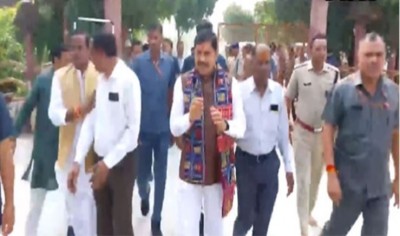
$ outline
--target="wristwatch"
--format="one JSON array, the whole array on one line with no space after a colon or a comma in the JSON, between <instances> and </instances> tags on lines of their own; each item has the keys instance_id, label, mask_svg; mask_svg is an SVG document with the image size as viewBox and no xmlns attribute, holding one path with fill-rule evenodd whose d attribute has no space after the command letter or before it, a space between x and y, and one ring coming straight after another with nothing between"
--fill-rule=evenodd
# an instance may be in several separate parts
<instances>
[{"instance_id":1,"label":"wristwatch","mask_svg":"<svg viewBox=\"0 0 400 236\"><path fill-rule=\"evenodd\" d=\"M229 129L229 124L227 120L225 120L226 127L225 131L228 131Z\"/></svg>"}]
</instances>

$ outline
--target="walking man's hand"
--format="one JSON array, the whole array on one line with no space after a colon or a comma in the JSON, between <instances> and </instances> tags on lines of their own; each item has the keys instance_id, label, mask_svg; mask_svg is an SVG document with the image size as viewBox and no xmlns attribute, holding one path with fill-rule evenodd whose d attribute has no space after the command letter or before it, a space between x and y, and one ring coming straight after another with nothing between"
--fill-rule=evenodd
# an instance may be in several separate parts
<instances>
[{"instance_id":1,"label":"walking man's hand","mask_svg":"<svg viewBox=\"0 0 400 236\"><path fill-rule=\"evenodd\" d=\"M75 162L73 165L72 169L69 174L68 177L67 184L68 188L71 193L76 193L77 187L77 182L79 174L80 168L79 164Z\"/></svg>"},{"instance_id":2,"label":"walking man's hand","mask_svg":"<svg viewBox=\"0 0 400 236\"><path fill-rule=\"evenodd\" d=\"M3 236L7 236L12 233L15 220L15 215L14 205L6 203L4 207L4 211L2 217L2 234Z\"/></svg>"},{"instance_id":3,"label":"walking man's hand","mask_svg":"<svg viewBox=\"0 0 400 236\"><path fill-rule=\"evenodd\" d=\"M336 206L338 206L339 205L342 198L342 193L338 177L336 173L329 173L328 176L328 194L331 199Z\"/></svg>"},{"instance_id":4,"label":"walking man's hand","mask_svg":"<svg viewBox=\"0 0 400 236\"><path fill-rule=\"evenodd\" d=\"M294 180L293 173L291 172L287 172L286 175L287 187L288 191L287 192L287 196L290 196L292 194L294 187Z\"/></svg>"},{"instance_id":5,"label":"walking man's hand","mask_svg":"<svg viewBox=\"0 0 400 236\"><path fill-rule=\"evenodd\" d=\"M90 181L92 184L92 189L94 190L98 190L102 188L105 184L106 183L109 171L109 170L104 161L101 161L97 163L94 168L92 177Z\"/></svg>"},{"instance_id":6,"label":"walking man's hand","mask_svg":"<svg viewBox=\"0 0 400 236\"><path fill-rule=\"evenodd\" d=\"M394 206L398 208L400 208L399 190L399 179L395 179L392 184L392 190L395 202L394 201Z\"/></svg>"}]
</instances>

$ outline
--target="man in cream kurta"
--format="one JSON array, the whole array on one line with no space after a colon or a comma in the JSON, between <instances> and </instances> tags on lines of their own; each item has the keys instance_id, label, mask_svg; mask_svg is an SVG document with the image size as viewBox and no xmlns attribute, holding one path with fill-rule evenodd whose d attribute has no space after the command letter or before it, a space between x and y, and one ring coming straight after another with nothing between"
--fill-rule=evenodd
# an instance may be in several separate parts
<instances>
[{"instance_id":1,"label":"man in cream kurta","mask_svg":"<svg viewBox=\"0 0 400 236\"><path fill-rule=\"evenodd\" d=\"M66 209L68 216L68 236L73 231L76 236L92 236L96 235L95 228L95 208L92 190L90 184L90 173L82 174L78 180L79 191L72 195L68 190L67 185L67 180L68 174L72 166L75 150L81 127L82 122L85 114L89 113L93 105L93 95L96 87L98 74L93 65L89 60L89 38L85 35L81 34L77 34L72 37L71 44L71 50L73 59L73 63L56 71L53 80L51 91L51 96L48 114L50 119L54 125L60 127L59 146L58 159L55 166L56 176L59 187L59 191L64 195L66 202ZM91 167L86 163L86 168Z\"/></svg>"}]
</instances>

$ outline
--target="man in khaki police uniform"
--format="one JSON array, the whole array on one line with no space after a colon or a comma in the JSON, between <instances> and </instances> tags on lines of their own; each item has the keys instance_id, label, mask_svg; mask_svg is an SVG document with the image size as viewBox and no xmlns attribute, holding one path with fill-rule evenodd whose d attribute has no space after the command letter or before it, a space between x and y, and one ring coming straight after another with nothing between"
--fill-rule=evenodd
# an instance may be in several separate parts
<instances>
[{"instance_id":1,"label":"man in khaki police uniform","mask_svg":"<svg viewBox=\"0 0 400 236\"><path fill-rule=\"evenodd\" d=\"M325 36L321 35L316 35L312 40L310 45L311 53L311 60L305 62L295 66L288 85L286 95L289 118L292 101L297 98L296 109L296 117L293 133L293 143L295 160L297 185L297 196L298 214L300 219L301 235L308 236L308 225L317 226L316 220L311 217L311 213L315 205L319 184L323 169L322 142L321 140L322 122L321 116L326 102L326 99L338 79L339 73L337 68L325 63L327 52L327 41Z\"/></svg>"}]
</instances>

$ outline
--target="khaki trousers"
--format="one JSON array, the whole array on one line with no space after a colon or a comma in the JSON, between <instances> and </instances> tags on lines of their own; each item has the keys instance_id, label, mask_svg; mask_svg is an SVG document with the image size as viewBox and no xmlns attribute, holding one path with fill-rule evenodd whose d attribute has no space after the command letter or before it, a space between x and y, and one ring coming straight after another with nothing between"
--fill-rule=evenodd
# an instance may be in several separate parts
<instances>
[{"instance_id":1,"label":"khaki trousers","mask_svg":"<svg viewBox=\"0 0 400 236\"><path fill-rule=\"evenodd\" d=\"M309 217L315 205L320 181L323 168L322 144L321 133L312 133L306 130L299 125L295 123L293 134L293 145L296 171L297 193L297 207L302 235L307 235L308 231Z\"/></svg>"}]
</instances>

